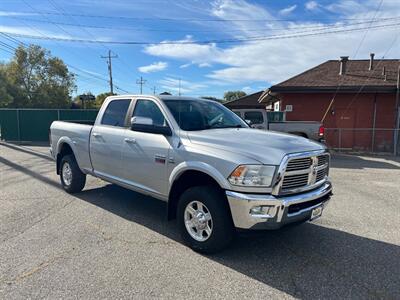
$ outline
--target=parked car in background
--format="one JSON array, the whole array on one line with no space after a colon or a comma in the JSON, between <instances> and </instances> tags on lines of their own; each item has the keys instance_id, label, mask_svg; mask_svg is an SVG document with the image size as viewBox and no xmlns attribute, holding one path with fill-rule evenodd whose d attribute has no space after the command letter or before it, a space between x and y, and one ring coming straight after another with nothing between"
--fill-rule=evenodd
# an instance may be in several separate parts
<instances>
[{"instance_id":1,"label":"parked car in background","mask_svg":"<svg viewBox=\"0 0 400 300\"><path fill-rule=\"evenodd\" d=\"M277 121L269 120L267 111L263 109L232 109L235 113L243 119L247 121L252 128L275 131L284 132L300 136L314 140L320 142L324 142L324 128L322 123L314 121Z\"/></svg>"},{"instance_id":2,"label":"parked car in background","mask_svg":"<svg viewBox=\"0 0 400 300\"><path fill-rule=\"evenodd\" d=\"M276 229L290 223L300 223L320 217L331 196L332 186L328 177L330 156L324 145L302 138L285 134L251 129L244 121L224 106L214 101L192 98L168 96L125 95L108 97L104 102L93 126L70 122L54 121L50 129L51 154L56 161L56 169L64 189L70 193L80 192L85 187L86 175L90 174L104 180L168 202L168 215L170 219L176 218L185 244L197 251L210 253L221 250L232 241L236 229Z\"/></svg>"}]
</instances>

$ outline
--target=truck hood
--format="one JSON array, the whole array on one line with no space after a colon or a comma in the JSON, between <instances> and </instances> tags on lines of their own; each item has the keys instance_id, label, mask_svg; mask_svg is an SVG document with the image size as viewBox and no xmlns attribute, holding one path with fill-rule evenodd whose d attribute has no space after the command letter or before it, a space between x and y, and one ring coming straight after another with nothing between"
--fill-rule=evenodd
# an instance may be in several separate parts
<instances>
[{"instance_id":1,"label":"truck hood","mask_svg":"<svg viewBox=\"0 0 400 300\"><path fill-rule=\"evenodd\" d=\"M187 132L191 143L219 149L229 152L240 154L264 164L278 165L286 154L310 151L321 150L326 149L323 145L305 138L282 133L246 128L227 128L223 129L216 129Z\"/></svg>"}]
</instances>

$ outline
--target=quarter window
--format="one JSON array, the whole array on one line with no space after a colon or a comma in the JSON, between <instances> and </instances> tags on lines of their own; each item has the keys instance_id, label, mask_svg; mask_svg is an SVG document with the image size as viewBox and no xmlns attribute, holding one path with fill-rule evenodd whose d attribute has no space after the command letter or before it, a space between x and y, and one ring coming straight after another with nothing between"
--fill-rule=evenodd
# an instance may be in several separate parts
<instances>
[{"instance_id":1,"label":"quarter window","mask_svg":"<svg viewBox=\"0 0 400 300\"><path fill-rule=\"evenodd\" d=\"M244 119L246 120L250 120L252 124L262 124L264 121L262 112L258 111L248 111L244 113Z\"/></svg>"},{"instance_id":2,"label":"quarter window","mask_svg":"<svg viewBox=\"0 0 400 300\"><path fill-rule=\"evenodd\" d=\"M125 127L125 120L126 116L131 100L126 99L122 100L114 100L109 103L103 115L102 119L101 124L106 125L121 127Z\"/></svg>"}]
</instances>

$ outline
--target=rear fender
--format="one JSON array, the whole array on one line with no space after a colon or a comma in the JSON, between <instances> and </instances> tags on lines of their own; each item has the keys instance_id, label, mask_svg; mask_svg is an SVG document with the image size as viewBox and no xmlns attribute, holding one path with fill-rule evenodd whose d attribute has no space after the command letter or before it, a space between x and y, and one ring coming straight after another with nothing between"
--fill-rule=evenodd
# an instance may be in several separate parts
<instances>
[{"instance_id":1,"label":"rear fender","mask_svg":"<svg viewBox=\"0 0 400 300\"><path fill-rule=\"evenodd\" d=\"M76 150L76 148L72 140L68 137L61 137L58 141L57 143L55 156L56 158L56 171L58 175L60 172L60 166L62 157L61 156L62 147L66 144L70 147L74 156L75 156Z\"/></svg>"}]
</instances>

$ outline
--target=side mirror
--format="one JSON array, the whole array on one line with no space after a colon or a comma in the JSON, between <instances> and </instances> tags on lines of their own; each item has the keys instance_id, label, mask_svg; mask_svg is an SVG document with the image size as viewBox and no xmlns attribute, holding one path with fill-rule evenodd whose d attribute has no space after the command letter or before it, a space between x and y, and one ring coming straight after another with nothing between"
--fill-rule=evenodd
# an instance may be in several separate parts
<instances>
[{"instance_id":1,"label":"side mirror","mask_svg":"<svg viewBox=\"0 0 400 300\"><path fill-rule=\"evenodd\" d=\"M165 126L155 125L154 126L153 121L151 118L141 117L134 117L132 118L131 119L131 130L136 131L150 133L157 134L161 134L165 136L171 136L172 132L169 126Z\"/></svg>"},{"instance_id":2,"label":"side mirror","mask_svg":"<svg viewBox=\"0 0 400 300\"><path fill-rule=\"evenodd\" d=\"M153 120L151 118L136 116L138 117L132 117L131 120L131 126L136 125L153 125Z\"/></svg>"}]
</instances>

